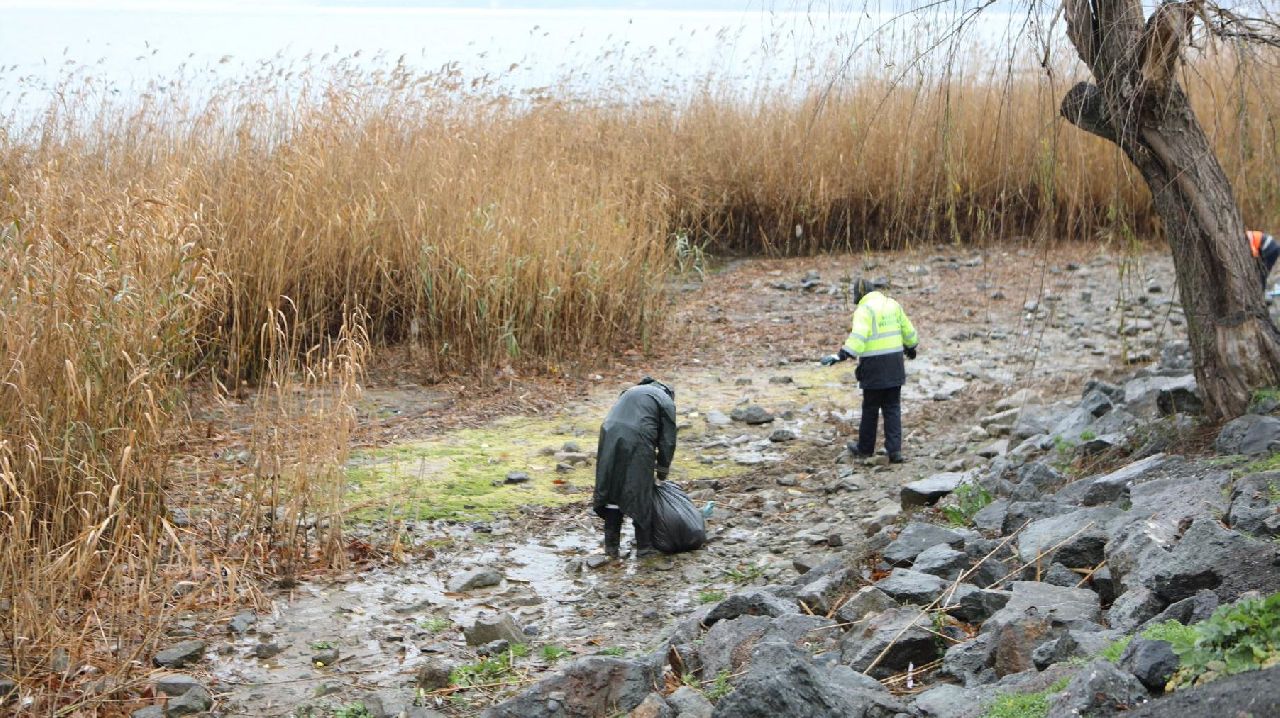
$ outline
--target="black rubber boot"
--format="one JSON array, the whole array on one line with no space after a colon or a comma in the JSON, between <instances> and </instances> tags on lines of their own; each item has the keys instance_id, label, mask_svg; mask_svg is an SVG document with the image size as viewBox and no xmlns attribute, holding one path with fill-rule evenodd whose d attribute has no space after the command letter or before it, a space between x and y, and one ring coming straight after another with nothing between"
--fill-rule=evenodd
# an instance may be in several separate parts
<instances>
[{"instance_id":1,"label":"black rubber boot","mask_svg":"<svg viewBox=\"0 0 1280 718\"><path fill-rule=\"evenodd\" d=\"M652 545L652 539L649 527L633 522L636 536L636 558L645 558L658 555L659 553Z\"/></svg>"},{"instance_id":2,"label":"black rubber boot","mask_svg":"<svg viewBox=\"0 0 1280 718\"><path fill-rule=\"evenodd\" d=\"M623 515L618 509L607 509L605 517L604 542L604 550L607 556L615 559L620 557L620 544Z\"/></svg>"}]
</instances>

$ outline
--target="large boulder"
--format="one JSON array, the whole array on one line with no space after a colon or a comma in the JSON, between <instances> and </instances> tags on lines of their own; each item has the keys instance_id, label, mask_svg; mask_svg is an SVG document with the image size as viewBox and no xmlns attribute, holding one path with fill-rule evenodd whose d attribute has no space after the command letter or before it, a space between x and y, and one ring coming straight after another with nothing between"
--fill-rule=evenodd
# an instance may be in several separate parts
<instances>
[{"instance_id":1,"label":"large boulder","mask_svg":"<svg viewBox=\"0 0 1280 718\"><path fill-rule=\"evenodd\" d=\"M751 650L772 624L773 619L765 616L744 615L737 618L717 622L708 629L698 649L703 675L713 677L725 670L736 672L750 655Z\"/></svg>"},{"instance_id":2,"label":"large boulder","mask_svg":"<svg viewBox=\"0 0 1280 718\"><path fill-rule=\"evenodd\" d=\"M1081 479L1058 492L1057 499L1078 503L1088 507L1108 503L1124 498L1133 484L1148 477L1167 463L1168 457L1163 454L1156 454L1127 465L1106 475Z\"/></svg>"},{"instance_id":3,"label":"large boulder","mask_svg":"<svg viewBox=\"0 0 1280 718\"><path fill-rule=\"evenodd\" d=\"M600 715L611 715L619 711L628 711L641 704L656 687L656 675L650 666L639 662L604 656L592 656L576 660L555 675L543 679L514 697L490 708L482 714L483 718L564 718L575 717L588 718Z\"/></svg>"},{"instance_id":4,"label":"large boulder","mask_svg":"<svg viewBox=\"0 0 1280 718\"><path fill-rule=\"evenodd\" d=\"M1032 522L1019 536L1018 545L1019 557L1024 564L1034 565L1038 563L1048 566L1052 562L1060 563L1069 568L1093 568L1104 561L1104 550L1110 535L1109 527L1124 512L1110 507L1084 509Z\"/></svg>"},{"instance_id":5,"label":"large boulder","mask_svg":"<svg viewBox=\"0 0 1280 718\"><path fill-rule=\"evenodd\" d=\"M874 586L863 586L840 606L836 615L841 623L852 624L859 622L871 615L899 607L899 603Z\"/></svg>"},{"instance_id":6,"label":"large boulder","mask_svg":"<svg viewBox=\"0 0 1280 718\"><path fill-rule=\"evenodd\" d=\"M796 600L807 608L809 612L821 615L827 615L847 593L850 586L858 576L847 569L842 567L833 571L825 572L814 580L805 584L797 591Z\"/></svg>"},{"instance_id":7,"label":"large boulder","mask_svg":"<svg viewBox=\"0 0 1280 718\"><path fill-rule=\"evenodd\" d=\"M1167 602L1145 586L1135 586L1117 597L1106 613L1107 623L1113 628L1126 632L1134 631L1140 626L1148 622L1166 608Z\"/></svg>"},{"instance_id":8,"label":"large boulder","mask_svg":"<svg viewBox=\"0 0 1280 718\"><path fill-rule=\"evenodd\" d=\"M1168 642L1159 640L1150 640L1137 635L1128 643L1117 665L1132 674L1154 695L1162 694L1167 683L1179 666L1179 659Z\"/></svg>"},{"instance_id":9,"label":"large boulder","mask_svg":"<svg viewBox=\"0 0 1280 718\"><path fill-rule=\"evenodd\" d=\"M464 628L464 635L468 646L481 646L496 641L503 640L513 643L520 643L526 640L524 632L512 616L506 613L481 613L472 625Z\"/></svg>"},{"instance_id":10,"label":"large boulder","mask_svg":"<svg viewBox=\"0 0 1280 718\"><path fill-rule=\"evenodd\" d=\"M1216 519L1202 518L1194 521L1165 561L1152 574L1151 589L1167 603L1189 598L1201 589L1213 589L1222 602L1233 602L1245 591L1255 590L1268 594L1280 590L1279 548L1275 542L1258 540L1225 528Z\"/></svg>"},{"instance_id":11,"label":"large boulder","mask_svg":"<svg viewBox=\"0 0 1280 718\"><path fill-rule=\"evenodd\" d=\"M995 637L991 634L981 635L948 648L943 658L941 673L957 680L967 687L985 684L994 680L996 676L991 664L995 641Z\"/></svg>"},{"instance_id":12,"label":"large boulder","mask_svg":"<svg viewBox=\"0 0 1280 718\"><path fill-rule=\"evenodd\" d=\"M1255 455L1271 453L1280 449L1280 418L1250 414L1236 418L1225 425L1220 432L1215 443L1215 449L1221 454L1234 454Z\"/></svg>"},{"instance_id":13,"label":"large boulder","mask_svg":"<svg viewBox=\"0 0 1280 718\"><path fill-rule=\"evenodd\" d=\"M916 571L937 576L949 580L957 578L969 565L970 561L966 552L957 550L945 544L939 544L923 551L916 557L912 568Z\"/></svg>"},{"instance_id":14,"label":"large boulder","mask_svg":"<svg viewBox=\"0 0 1280 718\"><path fill-rule=\"evenodd\" d=\"M1038 582L1017 581L1012 583L1012 593L1007 604L993 615L982 625L981 633L994 632L1005 626L1016 625L1031 618L1041 618L1066 628L1080 628L1088 630L1097 626L1102 617L1097 594L1087 589L1079 589L1054 586Z\"/></svg>"},{"instance_id":15,"label":"large boulder","mask_svg":"<svg viewBox=\"0 0 1280 718\"><path fill-rule=\"evenodd\" d=\"M911 664L919 666L934 660L938 656L939 650L929 617L917 608L909 607L884 611L854 627L846 634L841 643L842 662L861 672L866 672L873 677L882 678L901 672Z\"/></svg>"},{"instance_id":16,"label":"large boulder","mask_svg":"<svg viewBox=\"0 0 1280 718\"><path fill-rule=\"evenodd\" d=\"M1124 403L1127 410L1138 415L1155 416L1159 410L1159 400L1162 393L1187 401L1187 395L1198 395L1194 374L1171 377L1163 376L1152 376L1135 378L1124 385Z\"/></svg>"},{"instance_id":17,"label":"large boulder","mask_svg":"<svg viewBox=\"0 0 1280 718\"><path fill-rule=\"evenodd\" d=\"M1280 665L1269 669L1247 672L1220 679L1198 687L1180 690L1131 709L1123 715L1127 718L1162 718L1204 716L1220 716L1224 718L1280 716Z\"/></svg>"},{"instance_id":18,"label":"large boulder","mask_svg":"<svg viewBox=\"0 0 1280 718\"><path fill-rule=\"evenodd\" d=\"M718 718L773 718L777 716L807 716L813 718L888 718L907 712L907 708L876 683L842 665L828 666L816 664L805 651L780 642L765 642L756 646L750 657L750 667L745 675L734 682L732 691L716 705L713 717Z\"/></svg>"}]
</instances>

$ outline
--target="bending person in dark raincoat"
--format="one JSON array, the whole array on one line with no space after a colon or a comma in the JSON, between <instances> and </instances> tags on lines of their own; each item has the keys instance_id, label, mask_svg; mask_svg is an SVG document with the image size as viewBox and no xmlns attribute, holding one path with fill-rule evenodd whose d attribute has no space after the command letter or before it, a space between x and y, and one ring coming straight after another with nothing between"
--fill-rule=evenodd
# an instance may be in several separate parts
<instances>
[{"instance_id":1,"label":"bending person in dark raincoat","mask_svg":"<svg viewBox=\"0 0 1280 718\"><path fill-rule=\"evenodd\" d=\"M614 559L620 556L620 536L624 515L631 518L635 529L637 558L657 554L652 545L652 528L655 480L666 478L674 455L677 429L673 389L646 376L639 384L624 391L604 420L599 435L593 508L605 521L604 545L606 554Z\"/></svg>"}]
</instances>

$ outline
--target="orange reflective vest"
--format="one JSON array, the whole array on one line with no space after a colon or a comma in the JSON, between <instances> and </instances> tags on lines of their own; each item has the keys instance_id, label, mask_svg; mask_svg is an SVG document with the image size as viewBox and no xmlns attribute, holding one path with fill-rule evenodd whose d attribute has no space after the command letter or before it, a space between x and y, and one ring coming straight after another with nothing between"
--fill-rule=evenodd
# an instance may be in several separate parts
<instances>
[{"instance_id":1,"label":"orange reflective vest","mask_svg":"<svg viewBox=\"0 0 1280 718\"><path fill-rule=\"evenodd\" d=\"M1246 231L1246 236L1249 240L1252 256L1258 259L1261 255L1261 247L1266 236L1263 232L1255 230Z\"/></svg>"}]
</instances>

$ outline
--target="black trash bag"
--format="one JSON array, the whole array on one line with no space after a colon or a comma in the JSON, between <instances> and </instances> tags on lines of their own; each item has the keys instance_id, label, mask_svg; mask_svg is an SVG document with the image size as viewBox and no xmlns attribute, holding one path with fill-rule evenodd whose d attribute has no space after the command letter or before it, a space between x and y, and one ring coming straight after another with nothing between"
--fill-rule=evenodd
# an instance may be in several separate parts
<instances>
[{"instance_id":1,"label":"black trash bag","mask_svg":"<svg viewBox=\"0 0 1280 718\"><path fill-rule=\"evenodd\" d=\"M663 553L670 554L695 550L702 547L706 540L705 518L683 491L669 482L663 482L656 487L654 493L652 540L654 548Z\"/></svg>"}]
</instances>

